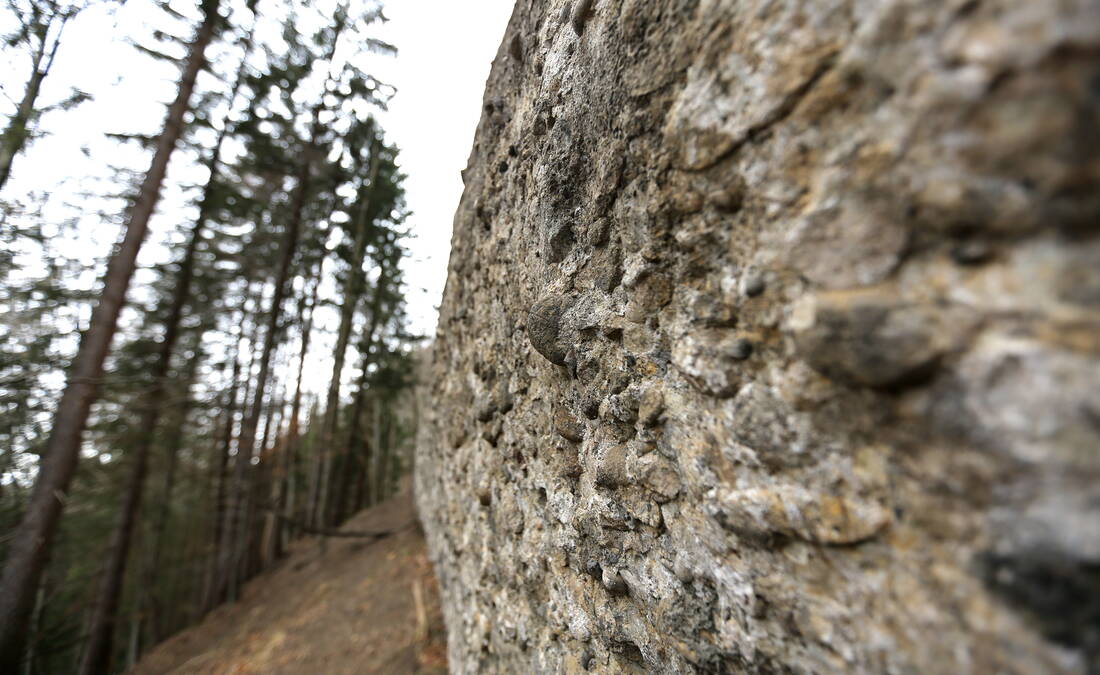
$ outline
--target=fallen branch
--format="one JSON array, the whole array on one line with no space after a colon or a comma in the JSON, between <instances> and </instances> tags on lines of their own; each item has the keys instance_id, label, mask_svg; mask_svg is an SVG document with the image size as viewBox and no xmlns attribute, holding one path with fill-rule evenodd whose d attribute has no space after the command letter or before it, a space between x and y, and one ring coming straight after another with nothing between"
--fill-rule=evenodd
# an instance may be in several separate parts
<instances>
[{"instance_id":1,"label":"fallen branch","mask_svg":"<svg viewBox=\"0 0 1100 675\"><path fill-rule=\"evenodd\" d=\"M299 520L271 510L267 510L281 520L294 526L299 532L326 537L334 537L380 539L387 537L409 528L415 522L395 530L366 531L344 530L311 526Z\"/></svg>"}]
</instances>

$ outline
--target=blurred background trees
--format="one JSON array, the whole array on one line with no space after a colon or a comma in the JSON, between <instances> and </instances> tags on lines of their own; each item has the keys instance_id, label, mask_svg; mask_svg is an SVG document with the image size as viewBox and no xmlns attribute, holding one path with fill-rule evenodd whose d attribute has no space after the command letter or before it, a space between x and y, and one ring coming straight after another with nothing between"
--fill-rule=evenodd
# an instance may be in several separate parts
<instances>
[{"instance_id":1,"label":"blurred background trees","mask_svg":"<svg viewBox=\"0 0 1100 675\"><path fill-rule=\"evenodd\" d=\"M26 89L9 97L0 155L0 557L4 559L0 671L25 673L121 671L150 646L239 594L241 584L277 560L293 538L326 531L392 491L414 429L413 354L417 340L406 328L402 268L407 215L397 152L372 112L384 108L395 90L367 73L365 55L396 52L370 34L384 15L376 2L303 3L292 0L161 2L146 6L148 20L125 37L133 44L134 69L146 62L177 71L177 89L161 130L112 131L104 166L135 153L145 157L147 172L121 161L109 181L93 181L76 200L45 191L13 192L28 142L88 96L79 91L44 104L39 94L62 42L62 29L85 12L115 11L111 5L65 5L41 0L10 0L3 25L15 25L3 49L27 66ZM109 256L88 260L96 239L85 230L90 217L124 230Z\"/></svg>"}]
</instances>

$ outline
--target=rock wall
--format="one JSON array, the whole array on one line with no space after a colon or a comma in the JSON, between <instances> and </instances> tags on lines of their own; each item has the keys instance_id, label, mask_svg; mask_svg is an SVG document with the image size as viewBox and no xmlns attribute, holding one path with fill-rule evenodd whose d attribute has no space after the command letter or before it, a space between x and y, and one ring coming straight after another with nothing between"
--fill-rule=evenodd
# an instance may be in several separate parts
<instances>
[{"instance_id":1,"label":"rock wall","mask_svg":"<svg viewBox=\"0 0 1100 675\"><path fill-rule=\"evenodd\" d=\"M452 671L464 673L654 672L1075 673L1100 671L1100 241L1100 0L519 0L493 67L458 212L417 458L417 498L444 597Z\"/></svg>"}]
</instances>

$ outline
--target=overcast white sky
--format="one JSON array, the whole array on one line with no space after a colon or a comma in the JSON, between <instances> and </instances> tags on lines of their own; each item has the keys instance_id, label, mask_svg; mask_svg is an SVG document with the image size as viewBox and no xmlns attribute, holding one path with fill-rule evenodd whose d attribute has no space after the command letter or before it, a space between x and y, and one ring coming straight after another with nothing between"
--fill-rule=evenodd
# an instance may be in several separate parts
<instances>
[{"instance_id":1,"label":"overcast white sky","mask_svg":"<svg viewBox=\"0 0 1100 675\"><path fill-rule=\"evenodd\" d=\"M447 274L447 260L451 244L451 221L462 194L461 170L465 167L481 110L486 77L513 7L513 0L392 0L385 5L390 21L381 29L383 39L398 46L398 57L378 66L382 79L396 85L399 93L383 117L386 130L401 149L401 165L409 176L406 185L416 240L409 243L413 254L407 267L410 317L416 329L430 334L436 327L436 310Z\"/></svg>"},{"instance_id":2,"label":"overcast white sky","mask_svg":"<svg viewBox=\"0 0 1100 675\"><path fill-rule=\"evenodd\" d=\"M407 271L410 294L410 312L415 328L430 334L434 331L437 305L445 281L453 215L462 191L460 171L465 167L480 114L485 82L512 9L513 0L391 0L385 7L391 21L380 29L381 37L399 47L399 57L378 65L381 79L395 84L400 91L383 118L387 131L401 149L402 166L409 177L406 186L416 240L410 243L412 255Z\"/></svg>"},{"instance_id":3,"label":"overcast white sky","mask_svg":"<svg viewBox=\"0 0 1100 675\"><path fill-rule=\"evenodd\" d=\"M399 56L374 58L372 74L399 89L387 112L379 114L389 138L401 148L400 163L408 177L406 185L413 233L406 270L409 293L409 312L413 330L430 335L434 332L437 307L445 280L453 214L462 190L460 172L465 166L480 111L485 81L512 8L513 0L390 0L384 7L390 22L377 26L376 36L399 47ZM97 176L106 181L106 164L125 164L144 169L148 157L102 138L108 131L155 133L163 117L163 104L173 97L176 73L169 68L152 64L123 42L125 35L139 35L152 14L148 0L132 0L113 13L97 8L84 12L67 30L53 71L47 80L41 100L48 103L62 98L73 85L94 94L95 100L75 110L46 116L41 126L49 135L36 141L25 155L17 158L13 177L4 191L9 198L31 190L47 190L70 201L79 201L78 189L88 189L87 178ZM170 223L180 222L179 213L171 213L181 196L168 187L141 260L146 265L165 260L167 254L156 249ZM0 64L3 116L11 112L27 75L25 64L5 58ZM81 221L81 236L97 242L88 248L104 254L119 235L118 223Z\"/></svg>"}]
</instances>

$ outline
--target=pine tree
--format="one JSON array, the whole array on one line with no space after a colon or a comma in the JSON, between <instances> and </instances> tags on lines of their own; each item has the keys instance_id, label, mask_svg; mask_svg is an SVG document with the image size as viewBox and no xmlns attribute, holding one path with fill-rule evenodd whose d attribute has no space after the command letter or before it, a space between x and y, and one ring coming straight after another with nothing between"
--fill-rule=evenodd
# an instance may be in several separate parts
<instances>
[{"instance_id":1,"label":"pine tree","mask_svg":"<svg viewBox=\"0 0 1100 675\"><path fill-rule=\"evenodd\" d=\"M378 180L381 146L375 134L373 119L364 124L365 134L369 139L365 145L369 154L367 180L358 188L358 203L353 206L354 216L350 222L354 240L348 256L348 269L342 285L342 302L339 328L332 358L333 365L326 398L321 431L321 452L318 459L317 484L313 491L317 503L324 504L327 499L327 488L332 467L341 379L353 322L363 290L364 281L362 268L367 247L369 233L373 228L372 217L377 215L379 204L372 204L374 193L378 192ZM324 526L328 524L321 509L316 509L313 525ZM361 159L354 145L351 153L354 159ZM358 167L359 162L353 162L353 174Z\"/></svg>"},{"instance_id":2,"label":"pine tree","mask_svg":"<svg viewBox=\"0 0 1100 675\"><path fill-rule=\"evenodd\" d=\"M393 50L362 32L382 16L372 0L360 12L341 8L318 34L299 34L300 14L316 10L296 0L285 0L289 13L280 37L260 40L239 83L240 105L228 105L223 87L201 79L177 143L186 162L206 168L205 185L167 185L195 193L194 214L160 237L154 254L172 262L140 269L126 313L113 315L116 348L105 351L81 422L82 464L49 468L59 454L34 462L59 437L44 414L61 395L47 386L67 361L65 331L86 324L96 293L72 290L73 266L50 249L57 225L34 210L49 202L36 197L0 205L0 237L17 245L0 249L0 282L6 292L0 305L0 423L0 459L0 517L13 524L36 507L29 495L65 479L50 544L39 559L20 649L26 672L101 672L133 663L147 647L236 595L241 584L276 560L293 537L329 533L394 471L385 454L401 440L400 387L386 375L410 342L401 329L401 224L405 214L395 150L368 109L383 105L391 90L351 65L358 47L384 52ZM326 326L327 313L339 319L334 339L344 345L339 378L358 360L360 385L327 404L326 381L319 401L307 369L315 368L317 325ZM110 198L133 203L128 218L134 221L148 177L127 168L116 172L123 188ZM111 307L101 298L72 374L82 373ZM241 54L240 44L213 49L211 72L226 77ZM117 132L111 136L154 151L161 137ZM10 564L19 559L19 538L0 538L0 551ZM132 232L110 266L113 281L133 249ZM146 53L184 67L193 59L138 45ZM75 379L57 414L73 410L72 398L89 380ZM33 279L19 270L27 260L41 260L47 271ZM103 298L121 298L114 280Z\"/></svg>"},{"instance_id":3,"label":"pine tree","mask_svg":"<svg viewBox=\"0 0 1100 675\"><path fill-rule=\"evenodd\" d=\"M85 657L80 672L88 674L109 670L112 640L122 583L130 553L130 540L140 510L148 467L148 459L169 386L168 376L185 309L191 295L197 252L218 197L221 152L229 131L229 118L222 121L221 129L205 163L209 176L199 206L198 215L191 229L168 304L168 311L164 323L164 334L152 367L153 381L144 401L144 407L137 430L138 441L131 454L132 467L119 510L118 522L107 552L108 558L93 611ZM252 44L251 32L243 37L244 53L236 80L228 97L230 110L233 106Z\"/></svg>"},{"instance_id":4,"label":"pine tree","mask_svg":"<svg viewBox=\"0 0 1100 675\"><path fill-rule=\"evenodd\" d=\"M33 607L33 600L47 560L64 504L61 497L67 491L78 461L81 438L103 369L140 248L159 197L168 162L181 134L197 76L204 62L205 51L221 23L217 0L202 0L203 19L192 42L175 100L171 105L151 164L131 213L124 238L111 259L104 280L102 295L93 312L90 326L82 336L69 379L55 413L51 432L27 510L13 538L0 582L0 670L15 671L22 657L27 624Z\"/></svg>"},{"instance_id":5,"label":"pine tree","mask_svg":"<svg viewBox=\"0 0 1100 675\"><path fill-rule=\"evenodd\" d=\"M326 69L321 87L322 94L305 115L308 129L295 149L297 160L288 210L267 317L252 401L242 422L240 438L231 478L220 549L222 558L217 587L230 589L230 599L234 596L234 573L240 562L240 554L231 550L234 541L244 541L247 524L246 501L251 489L248 469L254 458L256 437L264 406L264 396L270 374L271 359L281 336L279 331L284 301L288 294L293 271L292 267L306 221L308 206L324 195L332 195L337 186L333 179L333 167L324 166L332 141L333 123L326 124L323 118L353 113L358 104L379 104L378 83L348 64L335 68L333 60L346 30L369 24L382 16L375 9L358 18L348 16L347 5L341 5L335 12L332 23L311 40L303 40L289 25L283 35L290 46L282 76L286 82L308 75L310 70L322 66ZM326 50L321 56L311 53L310 44L323 46ZM366 38L366 43L374 48L393 48ZM284 93L286 108L294 110L293 100ZM290 130L294 128L292 120L286 121Z\"/></svg>"}]
</instances>

